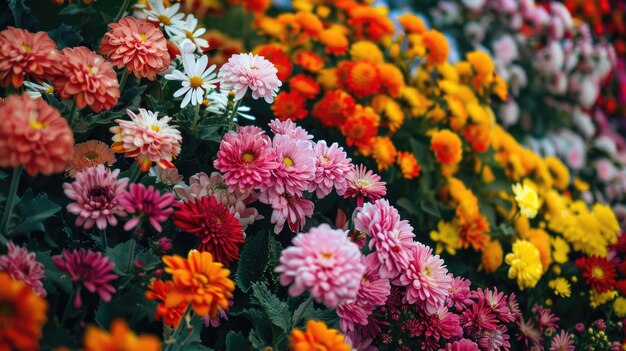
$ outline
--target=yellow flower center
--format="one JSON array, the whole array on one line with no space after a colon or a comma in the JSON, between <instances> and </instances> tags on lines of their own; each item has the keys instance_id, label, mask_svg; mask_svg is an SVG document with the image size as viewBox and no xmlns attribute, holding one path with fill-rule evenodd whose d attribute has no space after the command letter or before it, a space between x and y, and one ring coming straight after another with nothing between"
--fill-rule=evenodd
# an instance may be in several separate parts
<instances>
[{"instance_id":1,"label":"yellow flower center","mask_svg":"<svg viewBox=\"0 0 626 351\"><path fill-rule=\"evenodd\" d=\"M325 252L321 252L321 257L327 260L332 258L332 253Z\"/></svg>"},{"instance_id":2,"label":"yellow flower center","mask_svg":"<svg viewBox=\"0 0 626 351\"><path fill-rule=\"evenodd\" d=\"M93 67L92 66L88 66L87 68L87 72L90 73L92 73Z\"/></svg>"},{"instance_id":3,"label":"yellow flower center","mask_svg":"<svg viewBox=\"0 0 626 351\"><path fill-rule=\"evenodd\" d=\"M160 131L160 127L158 125L154 124L152 125L151 126L151 130L155 131L153 132L158 132Z\"/></svg>"},{"instance_id":4,"label":"yellow flower center","mask_svg":"<svg viewBox=\"0 0 626 351\"><path fill-rule=\"evenodd\" d=\"M38 116L36 112L32 111L29 117L29 126L33 129L37 130L41 130L47 127L47 124L39 121L37 120Z\"/></svg>"},{"instance_id":5,"label":"yellow flower center","mask_svg":"<svg viewBox=\"0 0 626 351\"><path fill-rule=\"evenodd\" d=\"M93 151L87 151L83 156L84 158L88 160L93 161L97 160L99 156L97 152Z\"/></svg>"},{"instance_id":6,"label":"yellow flower center","mask_svg":"<svg viewBox=\"0 0 626 351\"><path fill-rule=\"evenodd\" d=\"M22 47L22 49L25 51L23 52L30 53L32 50L32 46L27 44L23 44Z\"/></svg>"},{"instance_id":7,"label":"yellow flower center","mask_svg":"<svg viewBox=\"0 0 626 351\"><path fill-rule=\"evenodd\" d=\"M603 278L605 273L604 272L601 267L594 267L592 270L592 274L594 278L598 279L602 279Z\"/></svg>"},{"instance_id":8,"label":"yellow flower center","mask_svg":"<svg viewBox=\"0 0 626 351\"><path fill-rule=\"evenodd\" d=\"M291 167L295 166L294 165L294 164L293 160L289 157L285 157L283 158L283 162L286 166Z\"/></svg>"},{"instance_id":9,"label":"yellow flower center","mask_svg":"<svg viewBox=\"0 0 626 351\"><path fill-rule=\"evenodd\" d=\"M251 66L250 69L255 70L259 70L259 68L255 66Z\"/></svg>"},{"instance_id":10,"label":"yellow flower center","mask_svg":"<svg viewBox=\"0 0 626 351\"><path fill-rule=\"evenodd\" d=\"M329 162L329 158L325 156L323 156L322 161L324 163L325 163Z\"/></svg>"},{"instance_id":11,"label":"yellow flower center","mask_svg":"<svg viewBox=\"0 0 626 351\"><path fill-rule=\"evenodd\" d=\"M148 36L144 33L143 33L139 35L141 42L145 42L147 40Z\"/></svg>"},{"instance_id":12,"label":"yellow flower center","mask_svg":"<svg viewBox=\"0 0 626 351\"><path fill-rule=\"evenodd\" d=\"M254 161L255 158L253 154L249 153L244 153L242 156L242 160L245 162L250 162Z\"/></svg>"},{"instance_id":13,"label":"yellow flower center","mask_svg":"<svg viewBox=\"0 0 626 351\"><path fill-rule=\"evenodd\" d=\"M54 90L53 86L49 86L51 87L47 88L46 93L51 94L55 91Z\"/></svg>"},{"instance_id":14,"label":"yellow flower center","mask_svg":"<svg viewBox=\"0 0 626 351\"><path fill-rule=\"evenodd\" d=\"M187 31L185 31L186 38L190 40L195 43L195 38L193 32Z\"/></svg>"},{"instance_id":15,"label":"yellow flower center","mask_svg":"<svg viewBox=\"0 0 626 351\"><path fill-rule=\"evenodd\" d=\"M198 88L202 86L204 82L203 83L203 79L199 76L193 76L189 78L189 80L191 88Z\"/></svg>"},{"instance_id":16,"label":"yellow flower center","mask_svg":"<svg viewBox=\"0 0 626 351\"><path fill-rule=\"evenodd\" d=\"M156 18L160 21L159 22L165 25L170 25L171 23L171 21L169 17L165 15L160 15Z\"/></svg>"}]
</instances>

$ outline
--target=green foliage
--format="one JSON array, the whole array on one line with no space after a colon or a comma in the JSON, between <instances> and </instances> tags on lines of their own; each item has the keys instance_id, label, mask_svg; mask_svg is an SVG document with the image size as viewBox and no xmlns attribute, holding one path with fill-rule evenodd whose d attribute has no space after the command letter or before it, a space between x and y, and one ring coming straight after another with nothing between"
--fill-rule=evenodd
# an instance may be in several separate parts
<instances>
[{"instance_id":1,"label":"green foliage","mask_svg":"<svg viewBox=\"0 0 626 351\"><path fill-rule=\"evenodd\" d=\"M246 350L250 349L250 344L246 338L245 338L241 332L237 332L230 330L226 337L226 351L233 351Z\"/></svg>"},{"instance_id":2,"label":"green foliage","mask_svg":"<svg viewBox=\"0 0 626 351\"><path fill-rule=\"evenodd\" d=\"M266 283L259 282L252 285L252 302L260 306L274 326L275 325L283 330L291 330L292 321L291 313L287 304L271 293L268 289Z\"/></svg>"},{"instance_id":3,"label":"green foliage","mask_svg":"<svg viewBox=\"0 0 626 351\"><path fill-rule=\"evenodd\" d=\"M258 281L262 276L266 268L269 256L269 243L268 232L264 230L250 237L249 237L242 250L241 253L235 280L237 285L242 291L247 292L251 288L252 284Z\"/></svg>"},{"instance_id":4,"label":"green foliage","mask_svg":"<svg viewBox=\"0 0 626 351\"><path fill-rule=\"evenodd\" d=\"M18 220L13 222L13 227L10 227L9 231L13 236L18 235L27 235L35 231L45 231L44 221L53 216L61 210L61 206L48 199L48 195L44 193L38 194L34 197L32 189L28 189L19 200L14 208L13 214Z\"/></svg>"}]
</instances>

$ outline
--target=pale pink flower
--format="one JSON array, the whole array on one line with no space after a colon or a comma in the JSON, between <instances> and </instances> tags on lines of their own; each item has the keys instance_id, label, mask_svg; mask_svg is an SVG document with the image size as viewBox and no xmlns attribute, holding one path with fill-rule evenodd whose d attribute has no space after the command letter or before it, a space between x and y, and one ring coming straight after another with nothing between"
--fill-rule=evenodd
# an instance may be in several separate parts
<instances>
[{"instance_id":1,"label":"pale pink flower","mask_svg":"<svg viewBox=\"0 0 626 351\"><path fill-rule=\"evenodd\" d=\"M269 136L266 135L264 130L262 128L255 126L240 126L238 130L237 131L238 134L248 134L266 139L269 144L270 142Z\"/></svg>"},{"instance_id":2,"label":"pale pink flower","mask_svg":"<svg viewBox=\"0 0 626 351\"><path fill-rule=\"evenodd\" d=\"M250 53L232 55L224 65L220 69L218 76L220 79L220 89L227 91L235 91L235 101L241 100L249 88L252 92L252 97L255 99L264 98L267 103L272 103L282 83L277 76L277 68L269 61L261 56Z\"/></svg>"},{"instance_id":3,"label":"pale pink flower","mask_svg":"<svg viewBox=\"0 0 626 351\"><path fill-rule=\"evenodd\" d=\"M15 280L19 281L32 288L33 292L37 295L42 297L46 297L46 292L43 286L42 280L45 279L44 267L42 263L36 261L35 253L27 251L26 249L15 245L11 242L8 242L6 246L8 251L6 255L0 255L0 271L5 271Z\"/></svg>"},{"instance_id":4,"label":"pale pink flower","mask_svg":"<svg viewBox=\"0 0 626 351\"><path fill-rule=\"evenodd\" d=\"M349 240L345 232L340 230L334 230L325 223L320 226L313 228L307 233L300 233L293 240L293 245L282 251L279 265L274 270L280 274L280 283L285 286L291 284L288 290L291 296L298 296L308 289L314 300L325 305L330 308L334 308L338 305L356 298L362 276L365 270L365 266L361 261L361 254L357 246Z\"/></svg>"},{"instance_id":5,"label":"pale pink flower","mask_svg":"<svg viewBox=\"0 0 626 351\"><path fill-rule=\"evenodd\" d=\"M109 283L118 277L112 271L115 265L108 257L100 252L94 252L90 250L80 249L72 251L63 250L62 255L54 256L52 259L58 269L66 273L75 285L77 289L75 292L74 307L79 308L82 306L81 287L85 287L90 292L97 293L104 302L110 301L115 288Z\"/></svg>"},{"instance_id":6,"label":"pale pink flower","mask_svg":"<svg viewBox=\"0 0 626 351\"><path fill-rule=\"evenodd\" d=\"M493 45L492 43L494 54L496 59L500 60L504 63L509 63L516 59L518 55L518 49L517 44L514 39L511 35L505 35L493 41Z\"/></svg>"},{"instance_id":7,"label":"pale pink flower","mask_svg":"<svg viewBox=\"0 0 626 351\"><path fill-rule=\"evenodd\" d=\"M451 285L452 278L449 276L443 260L437 255L432 255L432 249L420 243L418 243L408 250L409 254L409 261L407 269L393 282L396 284L407 287L407 291L405 297L406 302L411 304L416 303L423 305L426 311L431 314L436 312L439 308L445 304Z\"/></svg>"},{"instance_id":8,"label":"pale pink flower","mask_svg":"<svg viewBox=\"0 0 626 351\"><path fill-rule=\"evenodd\" d=\"M308 140L313 139L313 136L309 134L306 130L301 127L297 126L291 119L286 119L285 121L281 121L277 117L268 124L272 132L277 135L284 135L289 137L293 139L302 140Z\"/></svg>"},{"instance_id":9,"label":"pale pink flower","mask_svg":"<svg viewBox=\"0 0 626 351\"><path fill-rule=\"evenodd\" d=\"M272 146L278 166L272 172L272 181L263 186L263 191L268 191L270 197L276 196L282 194L288 194L302 197L302 193L309 188L309 183L314 180L316 171L316 162L315 153L310 142L301 140L293 139L284 135L275 135L272 142Z\"/></svg>"},{"instance_id":10,"label":"pale pink flower","mask_svg":"<svg viewBox=\"0 0 626 351\"><path fill-rule=\"evenodd\" d=\"M127 213L135 216L124 225L124 230L129 231L138 226L145 217L155 230L160 233L162 230L160 223L168 219L175 209L171 208L176 196L172 193L168 193L161 195L159 190L151 186L147 187L141 184L131 184L129 192L125 193L119 198L119 202L124 208Z\"/></svg>"},{"instance_id":11,"label":"pale pink flower","mask_svg":"<svg viewBox=\"0 0 626 351\"><path fill-rule=\"evenodd\" d=\"M214 167L224 174L224 180L228 184L230 192L238 189L243 192L249 192L253 190L258 189L271 182L272 176L271 171L278 167L279 164L275 161L275 156L270 144L269 138L247 133L240 133L230 132L225 135L220 144L219 150L217 154L217 158L214 162Z\"/></svg>"},{"instance_id":12,"label":"pale pink flower","mask_svg":"<svg viewBox=\"0 0 626 351\"><path fill-rule=\"evenodd\" d=\"M116 216L125 216L124 208L119 201L121 195L125 193L125 189L128 183L128 178L116 179L120 171L118 168L112 172L102 164L97 166L88 168L76 174L75 182L70 183L64 183L63 187L66 196L75 201L66 206L69 213L77 214L76 226L80 226L86 229L91 229L95 223L99 229L104 230L108 224L113 226L117 225L117 220Z\"/></svg>"},{"instance_id":13,"label":"pale pink flower","mask_svg":"<svg viewBox=\"0 0 626 351\"><path fill-rule=\"evenodd\" d=\"M133 17L127 17L119 20L119 22L109 24L109 31L105 34L100 46L100 53L104 55L118 68L124 68L135 75L138 79L144 77L150 80L155 80L157 74L167 69L170 63L170 56L168 51L166 38L158 27L145 20L139 20Z\"/></svg>"},{"instance_id":14,"label":"pale pink flower","mask_svg":"<svg viewBox=\"0 0 626 351\"><path fill-rule=\"evenodd\" d=\"M511 346L509 340L510 336L509 336L507 327L504 325L500 325L498 329L492 330L485 330L478 340L478 345L481 350L509 350Z\"/></svg>"},{"instance_id":15,"label":"pale pink flower","mask_svg":"<svg viewBox=\"0 0 626 351\"><path fill-rule=\"evenodd\" d=\"M263 193L261 199L265 203L270 204L273 210L271 217L271 223L275 224L274 231L277 234L281 232L286 222L288 225L290 230L295 233L303 229L307 217L312 217L314 210L314 205L312 201L303 198L288 194L284 194L270 197L263 198L263 195L267 195L269 193Z\"/></svg>"},{"instance_id":16,"label":"pale pink flower","mask_svg":"<svg viewBox=\"0 0 626 351\"><path fill-rule=\"evenodd\" d=\"M312 192L315 191L318 199L325 198L334 188L339 195L343 195L347 189L347 183L346 176L354 172L354 167L343 148L334 143L329 147L325 140L320 140L315 145L314 149L316 156L316 170L314 179L310 182L308 191Z\"/></svg>"},{"instance_id":17,"label":"pale pink flower","mask_svg":"<svg viewBox=\"0 0 626 351\"><path fill-rule=\"evenodd\" d=\"M364 165L356 167L355 171L346 176L348 184L347 190L344 194L344 198L357 198L357 206L359 207L363 206L364 200L366 197L372 201L376 200L386 195L386 183L380 181L381 177L370 170L367 170Z\"/></svg>"},{"instance_id":18,"label":"pale pink flower","mask_svg":"<svg viewBox=\"0 0 626 351\"><path fill-rule=\"evenodd\" d=\"M129 110L126 111L131 120L130 121L117 119L118 126L111 127L110 131L115 134L112 138L114 142L112 148L115 152L123 153L128 157L136 158L140 169L146 173L155 161L160 168L173 168L172 160L176 158L180 152L182 138L181 134L176 125L168 125L172 118L167 116L159 119L157 113L143 109L139 109L139 113L136 114Z\"/></svg>"}]
</instances>

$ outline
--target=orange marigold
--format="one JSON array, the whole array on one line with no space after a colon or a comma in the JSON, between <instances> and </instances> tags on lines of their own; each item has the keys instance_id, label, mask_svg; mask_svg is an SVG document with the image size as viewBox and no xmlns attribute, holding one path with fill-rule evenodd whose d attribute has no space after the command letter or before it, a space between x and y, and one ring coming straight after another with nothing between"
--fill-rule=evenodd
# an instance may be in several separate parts
<instances>
[{"instance_id":1,"label":"orange marigold","mask_svg":"<svg viewBox=\"0 0 626 351\"><path fill-rule=\"evenodd\" d=\"M352 96L341 90L329 91L324 96L315 106L312 113L313 116L321 121L326 127L338 127L344 124L347 118L354 113L355 107L355 102Z\"/></svg>"},{"instance_id":2,"label":"orange marigold","mask_svg":"<svg viewBox=\"0 0 626 351\"><path fill-rule=\"evenodd\" d=\"M506 82L503 78L497 75L494 77L493 92L501 101L506 101L508 97L508 86Z\"/></svg>"},{"instance_id":3,"label":"orange marigold","mask_svg":"<svg viewBox=\"0 0 626 351\"><path fill-rule=\"evenodd\" d=\"M377 134L380 121L380 117L375 113L371 107L364 107L360 105L356 105L353 114L349 116L345 123L340 128L342 133L346 138L346 142L348 146L366 147L370 145L373 137Z\"/></svg>"},{"instance_id":4,"label":"orange marigold","mask_svg":"<svg viewBox=\"0 0 626 351\"><path fill-rule=\"evenodd\" d=\"M46 316L47 304L44 299L33 293L32 289L18 281L13 279L10 275L4 272L0 272L0 320L0 350L21 350L26 351L39 350L38 342L42 335L41 329L47 320Z\"/></svg>"},{"instance_id":5,"label":"orange marigold","mask_svg":"<svg viewBox=\"0 0 626 351\"><path fill-rule=\"evenodd\" d=\"M485 123L481 123L479 124L467 124L463 130L463 134L465 138L471 145L473 150L479 153L485 152L488 148L490 144L491 140L491 128L489 124Z\"/></svg>"},{"instance_id":6,"label":"orange marigold","mask_svg":"<svg viewBox=\"0 0 626 351\"><path fill-rule=\"evenodd\" d=\"M462 143L458 135L446 129L434 132L432 135L430 148L435 154L436 158L440 163L447 164L454 164L460 162L462 158Z\"/></svg>"},{"instance_id":7,"label":"orange marigold","mask_svg":"<svg viewBox=\"0 0 626 351\"><path fill-rule=\"evenodd\" d=\"M466 55L467 60L472 66L475 72L479 75L484 77L491 76L494 74L495 67L491 58L488 54L482 51L473 51Z\"/></svg>"},{"instance_id":8,"label":"orange marigold","mask_svg":"<svg viewBox=\"0 0 626 351\"><path fill-rule=\"evenodd\" d=\"M325 46L326 50L329 54L336 55L342 55L346 53L349 46L349 42L346 36L340 28L336 27L332 27L327 29L323 30L319 37L320 42Z\"/></svg>"},{"instance_id":9,"label":"orange marigold","mask_svg":"<svg viewBox=\"0 0 626 351\"><path fill-rule=\"evenodd\" d=\"M531 243L536 247L540 254L540 258L544 272L547 271L552 261L552 255L551 248L550 237L547 232L542 229L532 229L527 232L526 236Z\"/></svg>"},{"instance_id":10,"label":"orange marigold","mask_svg":"<svg viewBox=\"0 0 626 351\"><path fill-rule=\"evenodd\" d=\"M271 107L274 114L277 117L282 121L289 119L293 121L302 119L306 117L308 113L306 109L306 98L297 91L281 91L275 99L275 100Z\"/></svg>"},{"instance_id":11,"label":"orange marigold","mask_svg":"<svg viewBox=\"0 0 626 351\"><path fill-rule=\"evenodd\" d=\"M316 350L337 351L349 351L353 348L344 340L344 336L338 330L330 328L322 321L309 320L306 325L306 330L292 329L290 337L290 351L312 351Z\"/></svg>"},{"instance_id":12,"label":"orange marigold","mask_svg":"<svg viewBox=\"0 0 626 351\"><path fill-rule=\"evenodd\" d=\"M380 74L380 80L382 85L385 89L386 93L390 95L395 98L399 97L401 90L405 85L404 77L402 71L395 65L387 63L383 63L378 65L378 69Z\"/></svg>"},{"instance_id":13,"label":"orange marigold","mask_svg":"<svg viewBox=\"0 0 626 351\"><path fill-rule=\"evenodd\" d=\"M394 33L395 28L392 21L388 18L386 9L382 7L373 7L369 5L365 5L357 4L357 6L353 7L349 10L349 16L350 18L348 22L354 29L358 38L360 39L367 38L375 42L381 40L383 36L390 35Z\"/></svg>"},{"instance_id":14,"label":"orange marigold","mask_svg":"<svg viewBox=\"0 0 626 351\"><path fill-rule=\"evenodd\" d=\"M421 169L415 156L411 152L401 151L403 152L398 152L397 157L397 163L401 170L402 174L405 179L412 179L419 176Z\"/></svg>"},{"instance_id":15,"label":"orange marigold","mask_svg":"<svg viewBox=\"0 0 626 351\"><path fill-rule=\"evenodd\" d=\"M289 85L292 90L298 92L307 99L313 99L320 91L320 86L315 81L312 77L304 74L299 74L289 79Z\"/></svg>"},{"instance_id":16,"label":"orange marigold","mask_svg":"<svg viewBox=\"0 0 626 351\"><path fill-rule=\"evenodd\" d=\"M483 249L482 254L481 261L482 259L482 265L486 272L492 273L496 271L502 264L503 260L503 250L500 242L496 240L491 240L493 241L488 242Z\"/></svg>"},{"instance_id":17,"label":"orange marigold","mask_svg":"<svg viewBox=\"0 0 626 351\"><path fill-rule=\"evenodd\" d=\"M304 50L305 51L300 51L296 54L295 59L295 63L301 67L305 70L313 73L317 73L324 67L324 63L321 57L317 55L312 51Z\"/></svg>"},{"instance_id":18,"label":"orange marigold","mask_svg":"<svg viewBox=\"0 0 626 351\"><path fill-rule=\"evenodd\" d=\"M415 15L410 13L405 13L397 19L400 24L406 31L410 33L423 34L427 28L422 19Z\"/></svg>"},{"instance_id":19,"label":"orange marigold","mask_svg":"<svg viewBox=\"0 0 626 351\"><path fill-rule=\"evenodd\" d=\"M165 271L171 275L176 289L168 295L164 304L168 307L175 307L184 302L190 303L195 313L199 316L216 316L220 309L226 310L229 306L228 300L233 298L233 293L235 286L234 282L229 278L230 270L224 268L223 264L214 261L211 253L191 250L187 259L179 256L164 256Z\"/></svg>"},{"instance_id":20,"label":"orange marigold","mask_svg":"<svg viewBox=\"0 0 626 351\"><path fill-rule=\"evenodd\" d=\"M479 251L483 250L489 239L489 235L486 234L491 230L487 220L484 216L480 215L473 218L466 218L460 214L459 208L457 208L457 215L459 218L459 222L461 229L461 244L464 249L471 245L473 249Z\"/></svg>"},{"instance_id":21,"label":"orange marigold","mask_svg":"<svg viewBox=\"0 0 626 351\"><path fill-rule=\"evenodd\" d=\"M314 38L318 38L320 34L324 28L323 24L319 18L319 17L314 14L310 12L304 11L299 11L295 16L296 20L306 34Z\"/></svg>"},{"instance_id":22,"label":"orange marigold","mask_svg":"<svg viewBox=\"0 0 626 351\"><path fill-rule=\"evenodd\" d=\"M449 48L447 40L444 35L440 32L435 30L430 30L423 34L422 40L424 44L428 50L427 55L427 61L429 65L442 64L447 61L448 56L449 52Z\"/></svg>"},{"instance_id":23,"label":"orange marigold","mask_svg":"<svg viewBox=\"0 0 626 351\"><path fill-rule=\"evenodd\" d=\"M156 309L154 316L156 320L162 320L164 324L173 328L177 327L188 305L188 302L183 302L176 306L172 307L167 307L165 304L167 297L170 293L174 291L175 287L174 283L171 281L164 281L157 279L153 279L148 286L148 290L145 294L146 298L159 302Z\"/></svg>"},{"instance_id":24,"label":"orange marigold","mask_svg":"<svg viewBox=\"0 0 626 351\"><path fill-rule=\"evenodd\" d=\"M71 162L67 167L65 171L67 177L74 177L79 172L86 168L104 164L110 166L116 162L113 150L106 144L100 141L94 140L90 140L84 143L76 144L74 147L74 156Z\"/></svg>"},{"instance_id":25,"label":"orange marigold","mask_svg":"<svg viewBox=\"0 0 626 351\"><path fill-rule=\"evenodd\" d=\"M136 351L161 351L161 342L155 335L142 335L136 336L123 319L115 319L110 326L110 333L95 326L91 325L87 327L84 337L83 344L84 351L109 351L113 350Z\"/></svg>"},{"instance_id":26,"label":"orange marigold","mask_svg":"<svg viewBox=\"0 0 626 351\"><path fill-rule=\"evenodd\" d=\"M271 5L271 0L243 0L243 7L246 11L254 13L256 15L260 15L264 13Z\"/></svg>"},{"instance_id":27,"label":"orange marigold","mask_svg":"<svg viewBox=\"0 0 626 351\"><path fill-rule=\"evenodd\" d=\"M277 75L279 79L283 82L287 81L291 74L293 70L293 66L289 57L285 52L284 48L279 45L271 44L259 46L255 51L255 53L266 58L268 60L274 64L278 71Z\"/></svg>"},{"instance_id":28,"label":"orange marigold","mask_svg":"<svg viewBox=\"0 0 626 351\"><path fill-rule=\"evenodd\" d=\"M359 98L361 98L375 94L381 89L381 83L380 74L377 65L368 61L359 61L355 62L350 62L343 66L345 71L338 72L340 79L339 83L350 93ZM341 79L342 76L345 79Z\"/></svg>"},{"instance_id":29,"label":"orange marigold","mask_svg":"<svg viewBox=\"0 0 626 351\"><path fill-rule=\"evenodd\" d=\"M375 160L377 164L379 172L386 170L395 163L397 152L395 146L389 137L385 136L377 136L372 139L371 148L371 155Z\"/></svg>"}]
</instances>

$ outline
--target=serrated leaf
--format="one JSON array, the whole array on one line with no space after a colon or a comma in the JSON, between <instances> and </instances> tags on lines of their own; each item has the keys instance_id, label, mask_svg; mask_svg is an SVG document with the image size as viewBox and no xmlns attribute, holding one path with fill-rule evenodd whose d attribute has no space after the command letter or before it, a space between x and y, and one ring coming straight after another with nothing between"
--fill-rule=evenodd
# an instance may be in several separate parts
<instances>
[{"instance_id":1,"label":"serrated leaf","mask_svg":"<svg viewBox=\"0 0 626 351\"><path fill-rule=\"evenodd\" d=\"M261 306L264 311L272 323L283 330L287 331L291 330L291 313L287 304L279 299L269 291L265 283L255 283L252 285L253 295L253 302Z\"/></svg>"},{"instance_id":2,"label":"serrated leaf","mask_svg":"<svg viewBox=\"0 0 626 351\"><path fill-rule=\"evenodd\" d=\"M23 234L28 234L33 231L45 231L44 221L52 216L61 210L61 206L49 200L47 194L43 193L33 196L32 189L28 189L18 201L14 209L13 215L19 218L16 226L9 230L12 235Z\"/></svg>"},{"instance_id":3,"label":"serrated leaf","mask_svg":"<svg viewBox=\"0 0 626 351\"><path fill-rule=\"evenodd\" d=\"M250 345L248 341L241 332L237 332L230 330L226 337L226 351L233 351L246 350L250 349Z\"/></svg>"},{"instance_id":4,"label":"serrated leaf","mask_svg":"<svg viewBox=\"0 0 626 351\"><path fill-rule=\"evenodd\" d=\"M309 320L310 319L321 321L323 321L327 324L329 325L333 325L337 322L338 318L338 317L335 310L333 309L314 309L312 313L311 312Z\"/></svg>"},{"instance_id":5,"label":"serrated leaf","mask_svg":"<svg viewBox=\"0 0 626 351\"><path fill-rule=\"evenodd\" d=\"M267 346L267 343L260 337L259 336L257 331L255 330L251 330L248 337L248 341L251 343L252 347L256 350L260 350Z\"/></svg>"},{"instance_id":6,"label":"serrated leaf","mask_svg":"<svg viewBox=\"0 0 626 351\"><path fill-rule=\"evenodd\" d=\"M268 232L264 230L250 237L245 244L241 253L236 275L236 284L243 292L248 292L252 284L253 283L259 280L262 275L268 260L268 252L269 248L268 237Z\"/></svg>"},{"instance_id":7,"label":"serrated leaf","mask_svg":"<svg viewBox=\"0 0 626 351\"><path fill-rule=\"evenodd\" d=\"M292 325L296 326L300 325L300 322L306 319L307 316L310 316L314 309L313 308L313 301L311 298L307 298L303 303L301 303L295 311L292 318Z\"/></svg>"},{"instance_id":8,"label":"serrated leaf","mask_svg":"<svg viewBox=\"0 0 626 351\"><path fill-rule=\"evenodd\" d=\"M131 254L131 242L135 239L132 239L125 242L119 244L113 247L109 247L105 250L107 255L115 264L114 272L120 275L127 275L125 271L127 269L129 257Z\"/></svg>"},{"instance_id":9,"label":"serrated leaf","mask_svg":"<svg viewBox=\"0 0 626 351\"><path fill-rule=\"evenodd\" d=\"M50 37L57 45L57 49L60 50L67 47L74 47L79 46L83 39L73 28L65 24L61 24L58 28L48 32Z\"/></svg>"},{"instance_id":10,"label":"serrated leaf","mask_svg":"<svg viewBox=\"0 0 626 351\"><path fill-rule=\"evenodd\" d=\"M237 317L245 318L252 324L253 328L256 332L256 338L261 342L265 344L271 339L272 335L271 327L269 322L265 315L262 311L258 309L249 308L243 310L239 312L233 312L229 314Z\"/></svg>"},{"instance_id":11,"label":"serrated leaf","mask_svg":"<svg viewBox=\"0 0 626 351\"><path fill-rule=\"evenodd\" d=\"M138 287L125 288L127 290L120 295L117 295L109 302L100 301L94 316L97 324L103 328L108 328L112 320L119 317L124 318L132 328L145 318L149 317L154 310L155 303L145 298L145 292Z\"/></svg>"},{"instance_id":12,"label":"serrated leaf","mask_svg":"<svg viewBox=\"0 0 626 351\"><path fill-rule=\"evenodd\" d=\"M152 249L148 250L137 252L136 259L142 262L143 264L143 270L146 271L150 271L158 266L161 262L161 258L153 253Z\"/></svg>"}]
</instances>

